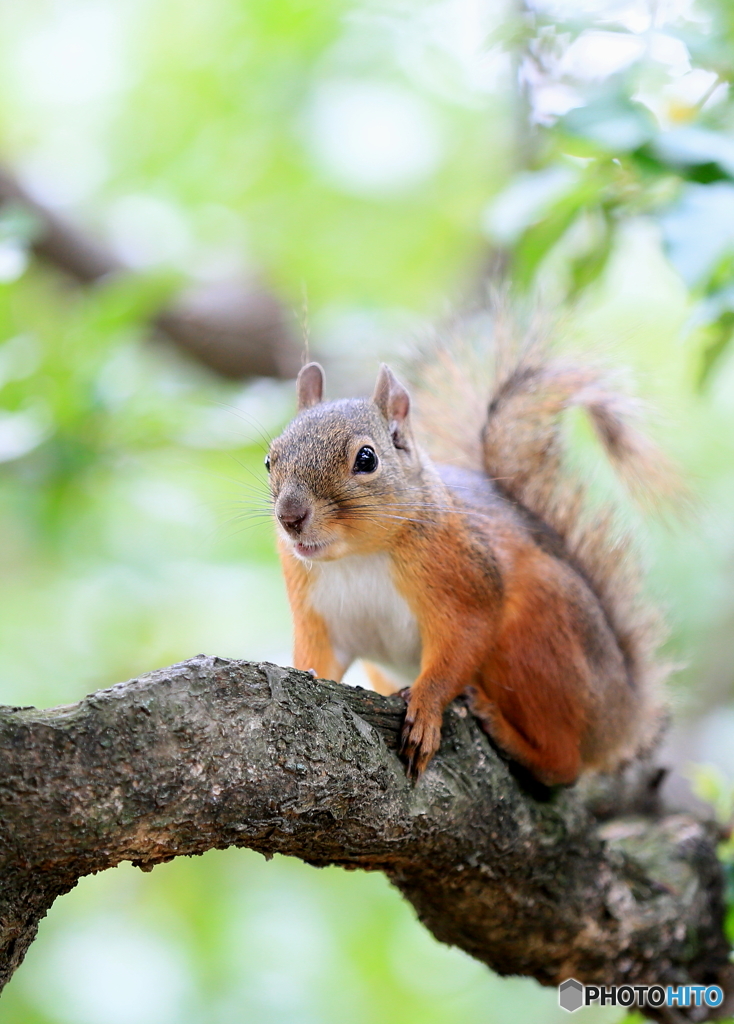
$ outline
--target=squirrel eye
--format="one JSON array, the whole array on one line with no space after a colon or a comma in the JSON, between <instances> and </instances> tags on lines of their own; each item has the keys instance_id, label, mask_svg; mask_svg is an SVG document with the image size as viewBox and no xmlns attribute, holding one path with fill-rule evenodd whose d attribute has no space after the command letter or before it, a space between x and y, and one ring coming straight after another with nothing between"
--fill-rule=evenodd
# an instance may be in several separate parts
<instances>
[{"instance_id":1,"label":"squirrel eye","mask_svg":"<svg viewBox=\"0 0 734 1024\"><path fill-rule=\"evenodd\" d=\"M264 464L267 471L269 473L271 469L271 463L270 456L271 455L267 454L264 460Z\"/></svg>"},{"instance_id":2,"label":"squirrel eye","mask_svg":"<svg viewBox=\"0 0 734 1024\"><path fill-rule=\"evenodd\" d=\"M359 451L356 456L353 469L353 473L372 473L377 469L378 463L378 459L374 449L369 446L364 446Z\"/></svg>"}]
</instances>

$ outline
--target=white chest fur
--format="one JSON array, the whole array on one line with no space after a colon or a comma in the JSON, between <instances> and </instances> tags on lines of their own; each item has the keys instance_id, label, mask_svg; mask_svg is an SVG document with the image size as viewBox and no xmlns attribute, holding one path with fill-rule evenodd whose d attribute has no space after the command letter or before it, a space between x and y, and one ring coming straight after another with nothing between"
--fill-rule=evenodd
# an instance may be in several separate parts
<instances>
[{"instance_id":1,"label":"white chest fur","mask_svg":"<svg viewBox=\"0 0 734 1024\"><path fill-rule=\"evenodd\" d=\"M325 620L335 652L340 661L346 665L358 658L364 658L394 669L411 683L417 675L420 663L421 645L417 621L406 601L395 586L391 572L391 562L388 554L343 557L332 562L314 563L312 570L314 579L310 594L314 609Z\"/></svg>"}]
</instances>

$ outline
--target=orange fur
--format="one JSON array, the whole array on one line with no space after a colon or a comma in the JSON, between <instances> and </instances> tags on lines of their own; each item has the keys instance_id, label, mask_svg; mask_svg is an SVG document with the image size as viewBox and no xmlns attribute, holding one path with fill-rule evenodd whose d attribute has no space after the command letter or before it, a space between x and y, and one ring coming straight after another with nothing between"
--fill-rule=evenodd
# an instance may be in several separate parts
<instances>
[{"instance_id":1,"label":"orange fur","mask_svg":"<svg viewBox=\"0 0 734 1024\"><path fill-rule=\"evenodd\" d=\"M635 633L636 607L612 571L615 551L570 530L579 520L579 493L571 487L564 506L553 478L560 468L554 423L561 404L572 402L574 383L589 392L591 374L549 371L549 397L542 399L543 371L534 363L501 378L476 452L487 461L483 472L435 467L412 438L407 392L384 367L372 399L322 403L323 375L315 363L304 369L299 386L301 413L271 448L271 487L281 528L279 550L294 620L296 666L339 681L354 658L369 659L366 668L378 691L391 693L394 688L379 669L380 661L400 670L420 649L404 722L402 748L412 774L420 775L439 746L443 711L451 700L466 691L473 711L500 749L547 785L572 783L583 770L614 767L645 743L659 714L646 684L652 673L649 644ZM644 444L628 441L619 409L594 390L593 401L602 407L617 453L646 450ZM511 417L502 403L528 411L513 442ZM366 444L374 456L367 471L360 469L359 454ZM507 476L493 480L488 467L505 466Z\"/></svg>"},{"instance_id":2,"label":"orange fur","mask_svg":"<svg viewBox=\"0 0 734 1024\"><path fill-rule=\"evenodd\" d=\"M309 583L308 574L302 565L287 553L281 541L279 548L287 589L293 612L294 634L294 647L293 664L295 668L305 671L314 671L319 678L331 679L340 683L346 669L337 659L332 647L325 622L311 607L308 599Z\"/></svg>"},{"instance_id":3,"label":"orange fur","mask_svg":"<svg viewBox=\"0 0 734 1024\"><path fill-rule=\"evenodd\" d=\"M395 693L399 689L386 675L378 666L368 661L362 660L363 667L375 692L385 696L389 696Z\"/></svg>"}]
</instances>

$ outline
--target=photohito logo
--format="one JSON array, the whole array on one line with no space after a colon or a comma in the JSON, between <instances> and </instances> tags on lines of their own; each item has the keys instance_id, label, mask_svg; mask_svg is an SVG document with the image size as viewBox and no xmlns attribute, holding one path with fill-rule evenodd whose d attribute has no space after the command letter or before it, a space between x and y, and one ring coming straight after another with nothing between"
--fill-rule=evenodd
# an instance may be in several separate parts
<instances>
[{"instance_id":1,"label":"photohito logo","mask_svg":"<svg viewBox=\"0 0 734 1024\"><path fill-rule=\"evenodd\" d=\"M634 1004L642 1008L646 1005L652 1008L664 1006L669 1007L718 1007L723 1001L723 990L717 985L642 986L638 985L604 986L584 985L572 977L560 984L558 990L560 1007L569 1012L574 1012L583 1006L588 1006L593 1004L630 1007Z\"/></svg>"},{"instance_id":2,"label":"photohito logo","mask_svg":"<svg viewBox=\"0 0 734 1024\"><path fill-rule=\"evenodd\" d=\"M573 1012L581 1007L584 1001L584 986L579 982L574 979L568 979L559 986L559 1003L561 1007L569 1012Z\"/></svg>"}]
</instances>

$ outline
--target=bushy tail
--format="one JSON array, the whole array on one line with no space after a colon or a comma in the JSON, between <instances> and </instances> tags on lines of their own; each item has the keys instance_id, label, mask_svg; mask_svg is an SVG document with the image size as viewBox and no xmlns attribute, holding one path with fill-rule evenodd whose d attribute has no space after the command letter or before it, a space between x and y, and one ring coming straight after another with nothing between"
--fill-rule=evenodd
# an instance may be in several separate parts
<instances>
[{"instance_id":1,"label":"bushy tail","mask_svg":"<svg viewBox=\"0 0 734 1024\"><path fill-rule=\"evenodd\" d=\"M623 390L614 374L581 360L570 361L554 358L548 342L535 336L520 346L511 335L496 347L495 373L481 440L483 466L511 496L536 512L545 507L561 482L569 478L564 459L564 434L561 413L574 406L586 411L612 465L639 505L660 512L672 504L688 501L679 476L666 454L641 430L642 404Z\"/></svg>"},{"instance_id":2,"label":"bushy tail","mask_svg":"<svg viewBox=\"0 0 734 1024\"><path fill-rule=\"evenodd\" d=\"M686 498L674 466L640 428L641 405L622 390L612 374L583 360L555 356L549 335L548 320L540 315L521 327L506 306L498 305L473 339L459 328L422 354L416 398L419 424L435 459L485 471L509 498L520 503L553 528L562 538L570 560L582 571L602 604L643 701L654 706L658 680L668 671L654 657L663 635L658 614L642 600L639 569L630 536L621 530L616 507L591 508L585 484L570 471L565 456L563 412L573 406L585 409L612 464L638 503L658 510Z\"/></svg>"}]
</instances>

